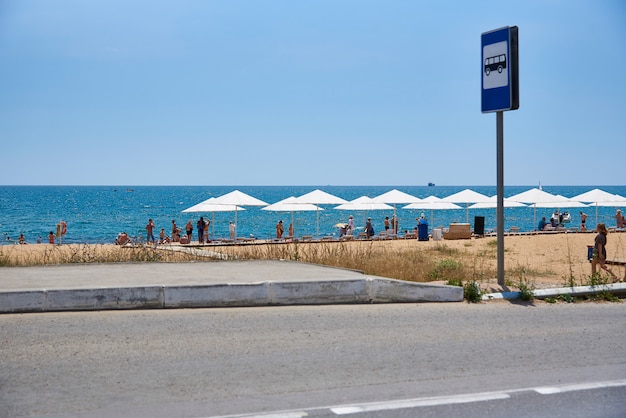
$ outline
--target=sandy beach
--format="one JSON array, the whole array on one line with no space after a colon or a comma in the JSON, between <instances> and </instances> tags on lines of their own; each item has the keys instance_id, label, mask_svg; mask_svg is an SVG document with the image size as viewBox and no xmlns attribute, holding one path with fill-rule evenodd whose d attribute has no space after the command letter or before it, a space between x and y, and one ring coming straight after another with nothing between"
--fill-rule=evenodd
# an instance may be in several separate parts
<instances>
[{"instance_id":1,"label":"sandy beach","mask_svg":"<svg viewBox=\"0 0 626 418\"><path fill-rule=\"evenodd\" d=\"M587 259L587 245L593 245L595 233L554 233L546 234L505 236L505 279L510 283L527 280L537 288L556 287L564 286L572 279L579 285L587 282L591 272L590 264ZM300 243L298 249L302 253L341 246L347 250L361 251L365 247L394 252L413 251L436 254L451 254L466 265L479 261L481 270L488 273L475 278L486 289L496 288L497 255L497 242L495 236L462 240L418 241L414 239L345 242L339 243ZM31 244L27 245L0 245L0 265L31 264L57 264L59 259L70 259L74 262L116 262L133 261L127 248L106 244L68 245ZM191 247L185 248L198 248L215 253L234 255L246 254L253 245L256 252L261 252L263 247L293 245L295 244L256 243L243 245ZM617 232L608 234L607 250L609 258L626 258L626 233ZM188 260L185 255L167 246L160 246L162 257L155 261L175 262ZM619 278L625 277L624 267L612 265L612 269Z\"/></svg>"}]
</instances>

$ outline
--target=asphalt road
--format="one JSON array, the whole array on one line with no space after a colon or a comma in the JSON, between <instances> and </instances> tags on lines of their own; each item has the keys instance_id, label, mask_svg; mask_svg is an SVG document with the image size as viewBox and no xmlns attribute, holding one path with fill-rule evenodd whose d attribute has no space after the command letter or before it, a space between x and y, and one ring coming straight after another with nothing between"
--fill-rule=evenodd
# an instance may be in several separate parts
<instances>
[{"instance_id":1,"label":"asphalt road","mask_svg":"<svg viewBox=\"0 0 626 418\"><path fill-rule=\"evenodd\" d=\"M545 304L525 305L501 301L475 305L465 303L320 306L19 314L0 315L0 417L107 417L111 416L204 417L289 411L295 417L302 410L309 416L335 416L332 407L436 398L455 399L464 394L508 393L508 402L553 402L537 395L536 389L613 381L614 387L568 391L573 401L583 401L589 411L602 411L614 398L625 399L626 359L626 303ZM389 408L362 416L416 416L406 408ZM422 410L423 416L443 416L448 409ZM552 406L557 411L567 411L569 401ZM458 410L469 412L481 402Z\"/></svg>"}]
</instances>

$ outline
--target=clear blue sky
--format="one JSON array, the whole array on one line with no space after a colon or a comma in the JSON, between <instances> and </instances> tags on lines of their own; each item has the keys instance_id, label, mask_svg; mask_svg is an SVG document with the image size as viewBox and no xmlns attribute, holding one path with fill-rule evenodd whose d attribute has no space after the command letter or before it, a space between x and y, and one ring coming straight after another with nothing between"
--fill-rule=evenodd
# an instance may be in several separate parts
<instances>
[{"instance_id":1,"label":"clear blue sky","mask_svg":"<svg viewBox=\"0 0 626 418\"><path fill-rule=\"evenodd\" d=\"M480 113L481 33L505 26L519 26L520 72L520 109L504 113L505 185L625 185L626 173L626 2L617 0L441 1L318 1L270 0L170 1L0 0L0 135L3 162L0 185L421 185L431 181L439 185L496 185L496 115Z\"/></svg>"}]
</instances>

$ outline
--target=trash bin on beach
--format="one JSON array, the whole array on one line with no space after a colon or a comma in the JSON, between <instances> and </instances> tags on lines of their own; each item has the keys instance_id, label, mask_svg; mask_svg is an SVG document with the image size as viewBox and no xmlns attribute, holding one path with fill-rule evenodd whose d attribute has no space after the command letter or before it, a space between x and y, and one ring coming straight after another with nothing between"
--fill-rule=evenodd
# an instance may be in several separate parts
<instances>
[{"instance_id":1,"label":"trash bin on beach","mask_svg":"<svg viewBox=\"0 0 626 418\"><path fill-rule=\"evenodd\" d=\"M442 239L443 235L443 232L441 228L435 228L433 229L432 230L432 237L434 241L438 241Z\"/></svg>"},{"instance_id":2,"label":"trash bin on beach","mask_svg":"<svg viewBox=\"0 0 626 418\"><path fill-rule=\"evenodd\" d=\"M427 241L429 240L428 231L428 224L425 222L423 222L418 225L418 240L421 241Z\"/></svg>"},{"instance_id":3,"label":"trash bin on beach","mask_svg":"<svg viewBox=\"0 0 626 418\"><path fill-rule=\"evenodd\" d=\"M587 257L588 261L591 261L593 256L593 252L594 246L590 245L588 245L587 248L588 252L587 253Z\"/></svg>"},{"instance_id":4,"label":"trash bin on beach","mask_svg":"<svg viewBox=\"0 0 626 418\"><path fill-rule=\"evenodd\" d=\"M485 230L484 226L485 222L485 217L483 216L475 216L474 223L474 234L478 236L484 236L485 234Z\"/></svg>"}]
</instances>

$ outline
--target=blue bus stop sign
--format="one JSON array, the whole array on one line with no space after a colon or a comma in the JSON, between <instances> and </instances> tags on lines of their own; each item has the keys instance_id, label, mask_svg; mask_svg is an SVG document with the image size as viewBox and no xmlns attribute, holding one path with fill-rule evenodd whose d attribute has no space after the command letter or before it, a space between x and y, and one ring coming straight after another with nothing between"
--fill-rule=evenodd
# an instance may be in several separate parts
<instances>
[{"instance_id":1,"label":"blue bus stop sign","mask_svg":"<svg viewBox=\"0 0 626 418\"><path fill-rule=\"evenodd\" d=\"M482 58L481 71L481 99L482 112L485 113L519 109L518 33L518 26L512 26L486 32L481 35L481 54Z\"/></svg>"}]
</instances>

